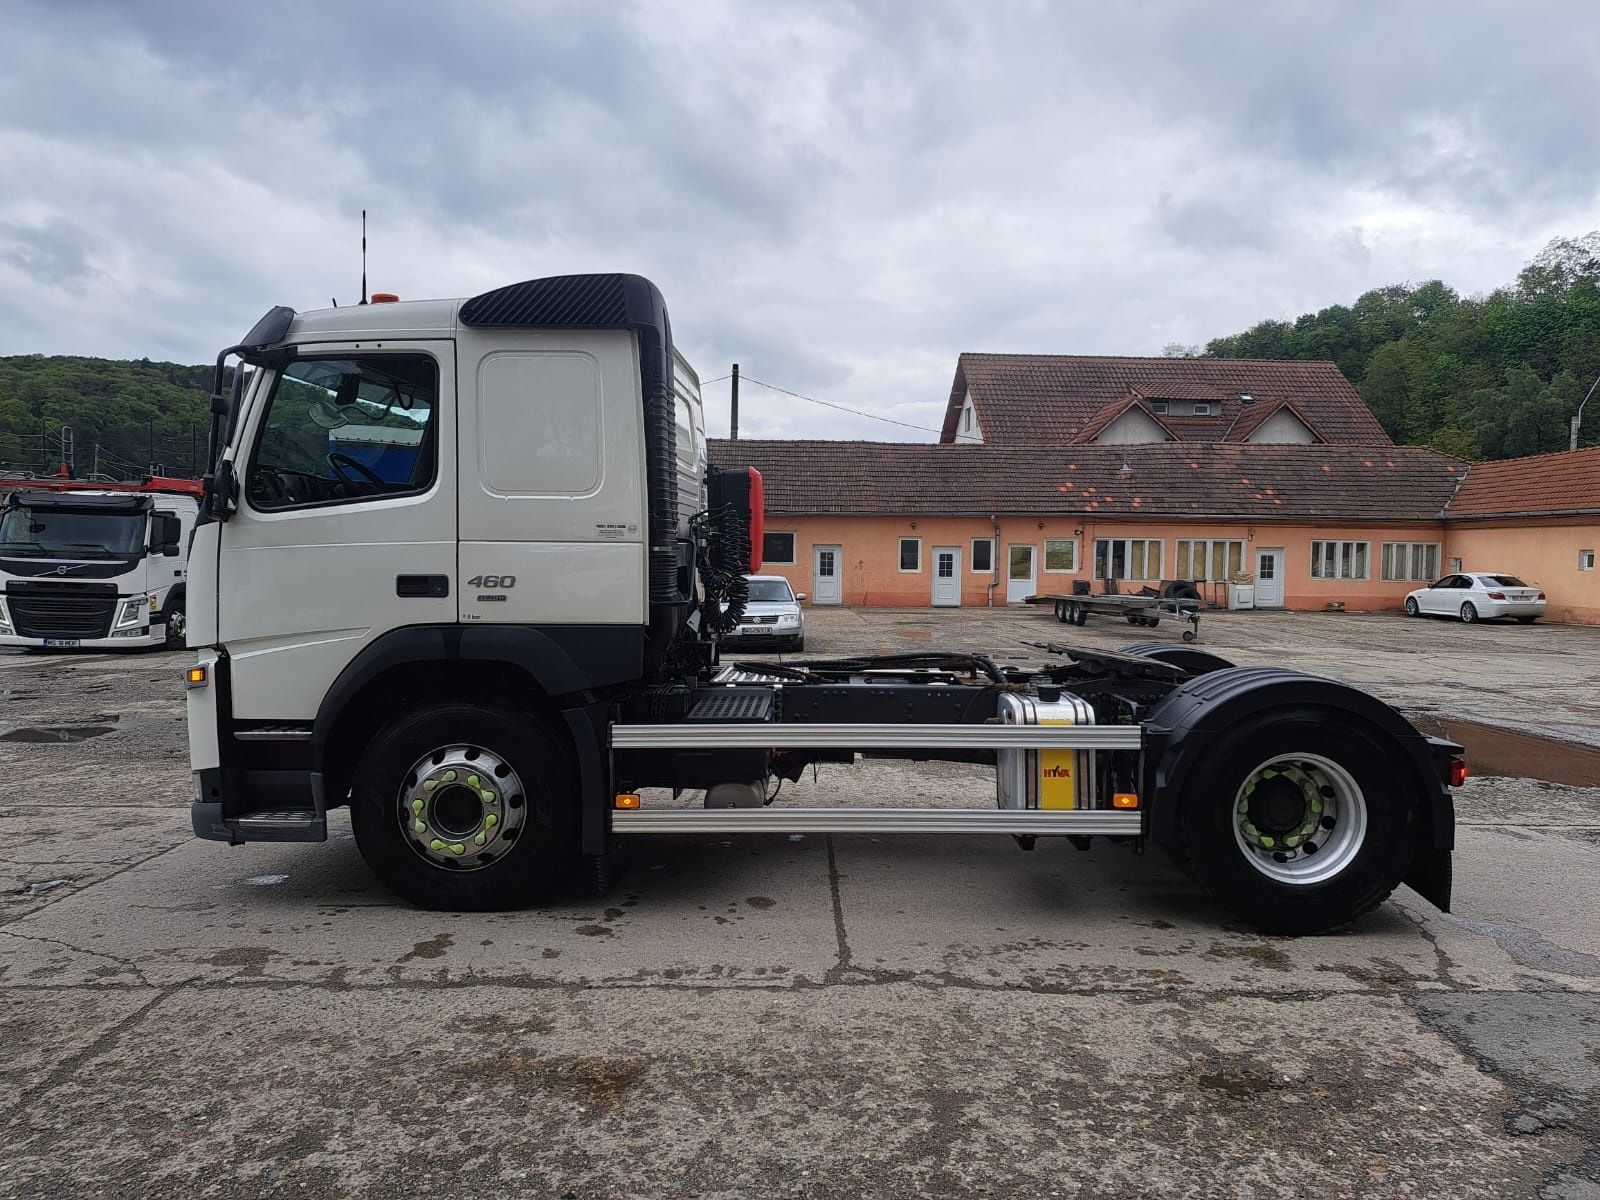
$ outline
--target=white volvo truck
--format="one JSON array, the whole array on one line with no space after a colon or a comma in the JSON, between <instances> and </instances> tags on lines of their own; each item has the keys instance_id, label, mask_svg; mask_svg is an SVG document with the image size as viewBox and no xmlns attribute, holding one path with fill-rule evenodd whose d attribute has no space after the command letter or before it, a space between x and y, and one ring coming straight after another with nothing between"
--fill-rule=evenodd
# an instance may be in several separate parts
<instances>
[{"instance_id":1,"label":"white volvo truck","mask_svg":"<svg viewBox=\"0 0 1600 1200\"><path fill-rule=\"evenodd\" d=\"M604 879L628 839L662 833L1004 833L1029 849L1040 836L1163 846L1217 899L1263 930L1313 932L1349 921L1405 882L1442 909L1449 904L1454 784L1465 776L1458 746L1423 736L1386 704L1351 687L1282 668L1238 668L1193 647L1131 647L1119 655L1044 644L1037 664L998 663L980 650L765 664L722 662L718 639L739 622L744 574L760 570L761 484L754 471L707 470L697 376L676 352L661 293L637 275L531 279L464 300L390 302L301 313L278 307L218 358L211 469L191 555L188 637L199 658L186 674L197 836L227 842L324 840L327 810L347 804L361 854L386 886L420 906L449 910L514 908L553 894L585 862ZM968 808L796 807L770 801L773 781L861 755L987 763L997 770L996 793ZM255 369L223 395L230 358Z\"/></svg>"},{"instance_id":2,"label":"white volvo truck","mask_svg":"<svg viewBox=\"0 0 1600 1200\"><path fill-rule=\"evenodd\" d=\"M21 483L0 502L0 647L124 649L184 645L187 550L202 490L198 481L155 477L137 485L90 484L74 481L41 480Z\"/></svg>"}]
</instances>

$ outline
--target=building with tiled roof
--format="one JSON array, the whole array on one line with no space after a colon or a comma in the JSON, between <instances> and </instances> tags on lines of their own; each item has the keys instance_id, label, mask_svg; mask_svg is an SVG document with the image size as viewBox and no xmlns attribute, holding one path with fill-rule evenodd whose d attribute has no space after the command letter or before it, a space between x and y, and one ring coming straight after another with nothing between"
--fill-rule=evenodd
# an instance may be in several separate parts
<instances>
[{"instance_id":1,"label":"building with tiled roof","mask_svg":"<svg viewBox=\"0 0 1600 1200\"><path fill-rule=\"evenodd\" d=\"M714 466L756 465L766 482L768 566L820 603L904 605L1000 605L1036 594L1068 594L1079 588L1140 588L1174 580L1195 582L1205 599L1224 604L1229 582L1250 578L1260 607L1399 609L1407 592L1450 571L1510 571L1547 588L1552 620L1600 621L1600 578L1593 560L1600 537L1600 449L1475 465L1423 447L1320 441L1324 413L1307 413L1301 400L1283 399L1254 419L1256 429L1284 410L1320 435L1309 443L1257 443L1240 436L1202 444L1173 436L1144 444L956 442L902 443L783 440L711 442ZM1104 428L1149 399L1141 394L1125 401Z\"/></svg>"},{"instance_id":2,"label":"building with tiled roof","mask_svg":"<svg viewBox=\"0 0 1600 1200\"><path fill-rule=\"evenodd\" d=\"M1009 445L1068 444L1135 444L1160 441L1330 444L1379 447L1392 442L1353 387L1332 362L964 353L958 358L940 441Z\"/></svg>"}]
</instances>

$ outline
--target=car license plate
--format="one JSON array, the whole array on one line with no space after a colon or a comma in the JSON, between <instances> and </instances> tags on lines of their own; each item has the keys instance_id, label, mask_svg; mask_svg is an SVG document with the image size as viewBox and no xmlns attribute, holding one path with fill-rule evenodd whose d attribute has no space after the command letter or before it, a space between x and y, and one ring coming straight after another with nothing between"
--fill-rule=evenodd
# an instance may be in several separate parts
<instances>
[{"instance_id":1,"label":"car license plate","mask_svg":"<svg viewBox=\"0 0 1600 1200\"><path fill-rule=\"evenodd\" d=\"M73 647L78 647L82 644L80 639L50 639L48 638L43 640L46 647L60 647L64 648Z\"/></svg>"},{"instance_id":2,"label":"car license plate","mask_svg":"<svg viewBox=\"0 0 1600 1200\"><path fill-rule=\"evenodd\" d=\"M746 635L766 635L773 632L773 628L768 626L753 626L749 627L745 627L741 632Z\"/></svg>"}]
</instances>

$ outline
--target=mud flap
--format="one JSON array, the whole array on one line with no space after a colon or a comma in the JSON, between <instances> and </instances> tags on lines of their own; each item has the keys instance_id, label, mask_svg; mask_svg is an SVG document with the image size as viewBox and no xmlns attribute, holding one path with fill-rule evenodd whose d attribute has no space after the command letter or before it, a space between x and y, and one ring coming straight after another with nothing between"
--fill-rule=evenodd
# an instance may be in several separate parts
<instances>
[{"instance_id":1,"label":"mud flap","mask_svg":"<svg viewBox=\"0 0 1600 1200\"><path fill-rule=\"evenodd\" d=\"M1418 844L1403 882L1443 912L1449 912L1452 886L1452 856L1450 850Z\"/></svg>"}]
</instances>

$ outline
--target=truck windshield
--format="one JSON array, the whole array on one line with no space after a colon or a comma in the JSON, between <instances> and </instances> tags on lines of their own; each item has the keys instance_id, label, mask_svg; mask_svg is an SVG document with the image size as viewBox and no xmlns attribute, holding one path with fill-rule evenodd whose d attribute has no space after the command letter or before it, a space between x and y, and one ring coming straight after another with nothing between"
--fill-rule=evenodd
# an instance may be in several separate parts
<instances>
[{"instance_id":1,"label":"truck windshield","mask_svg":"<svg viewBox=\"0 0 1600 1200\"><path fill-rule=\"evenodd\" d=\"M146 519L144 513L105 513L18 506L6 509L0 520L0 553L46 554L85 558L141 554L144 547Z\"/></svg>"}]
</instances>

